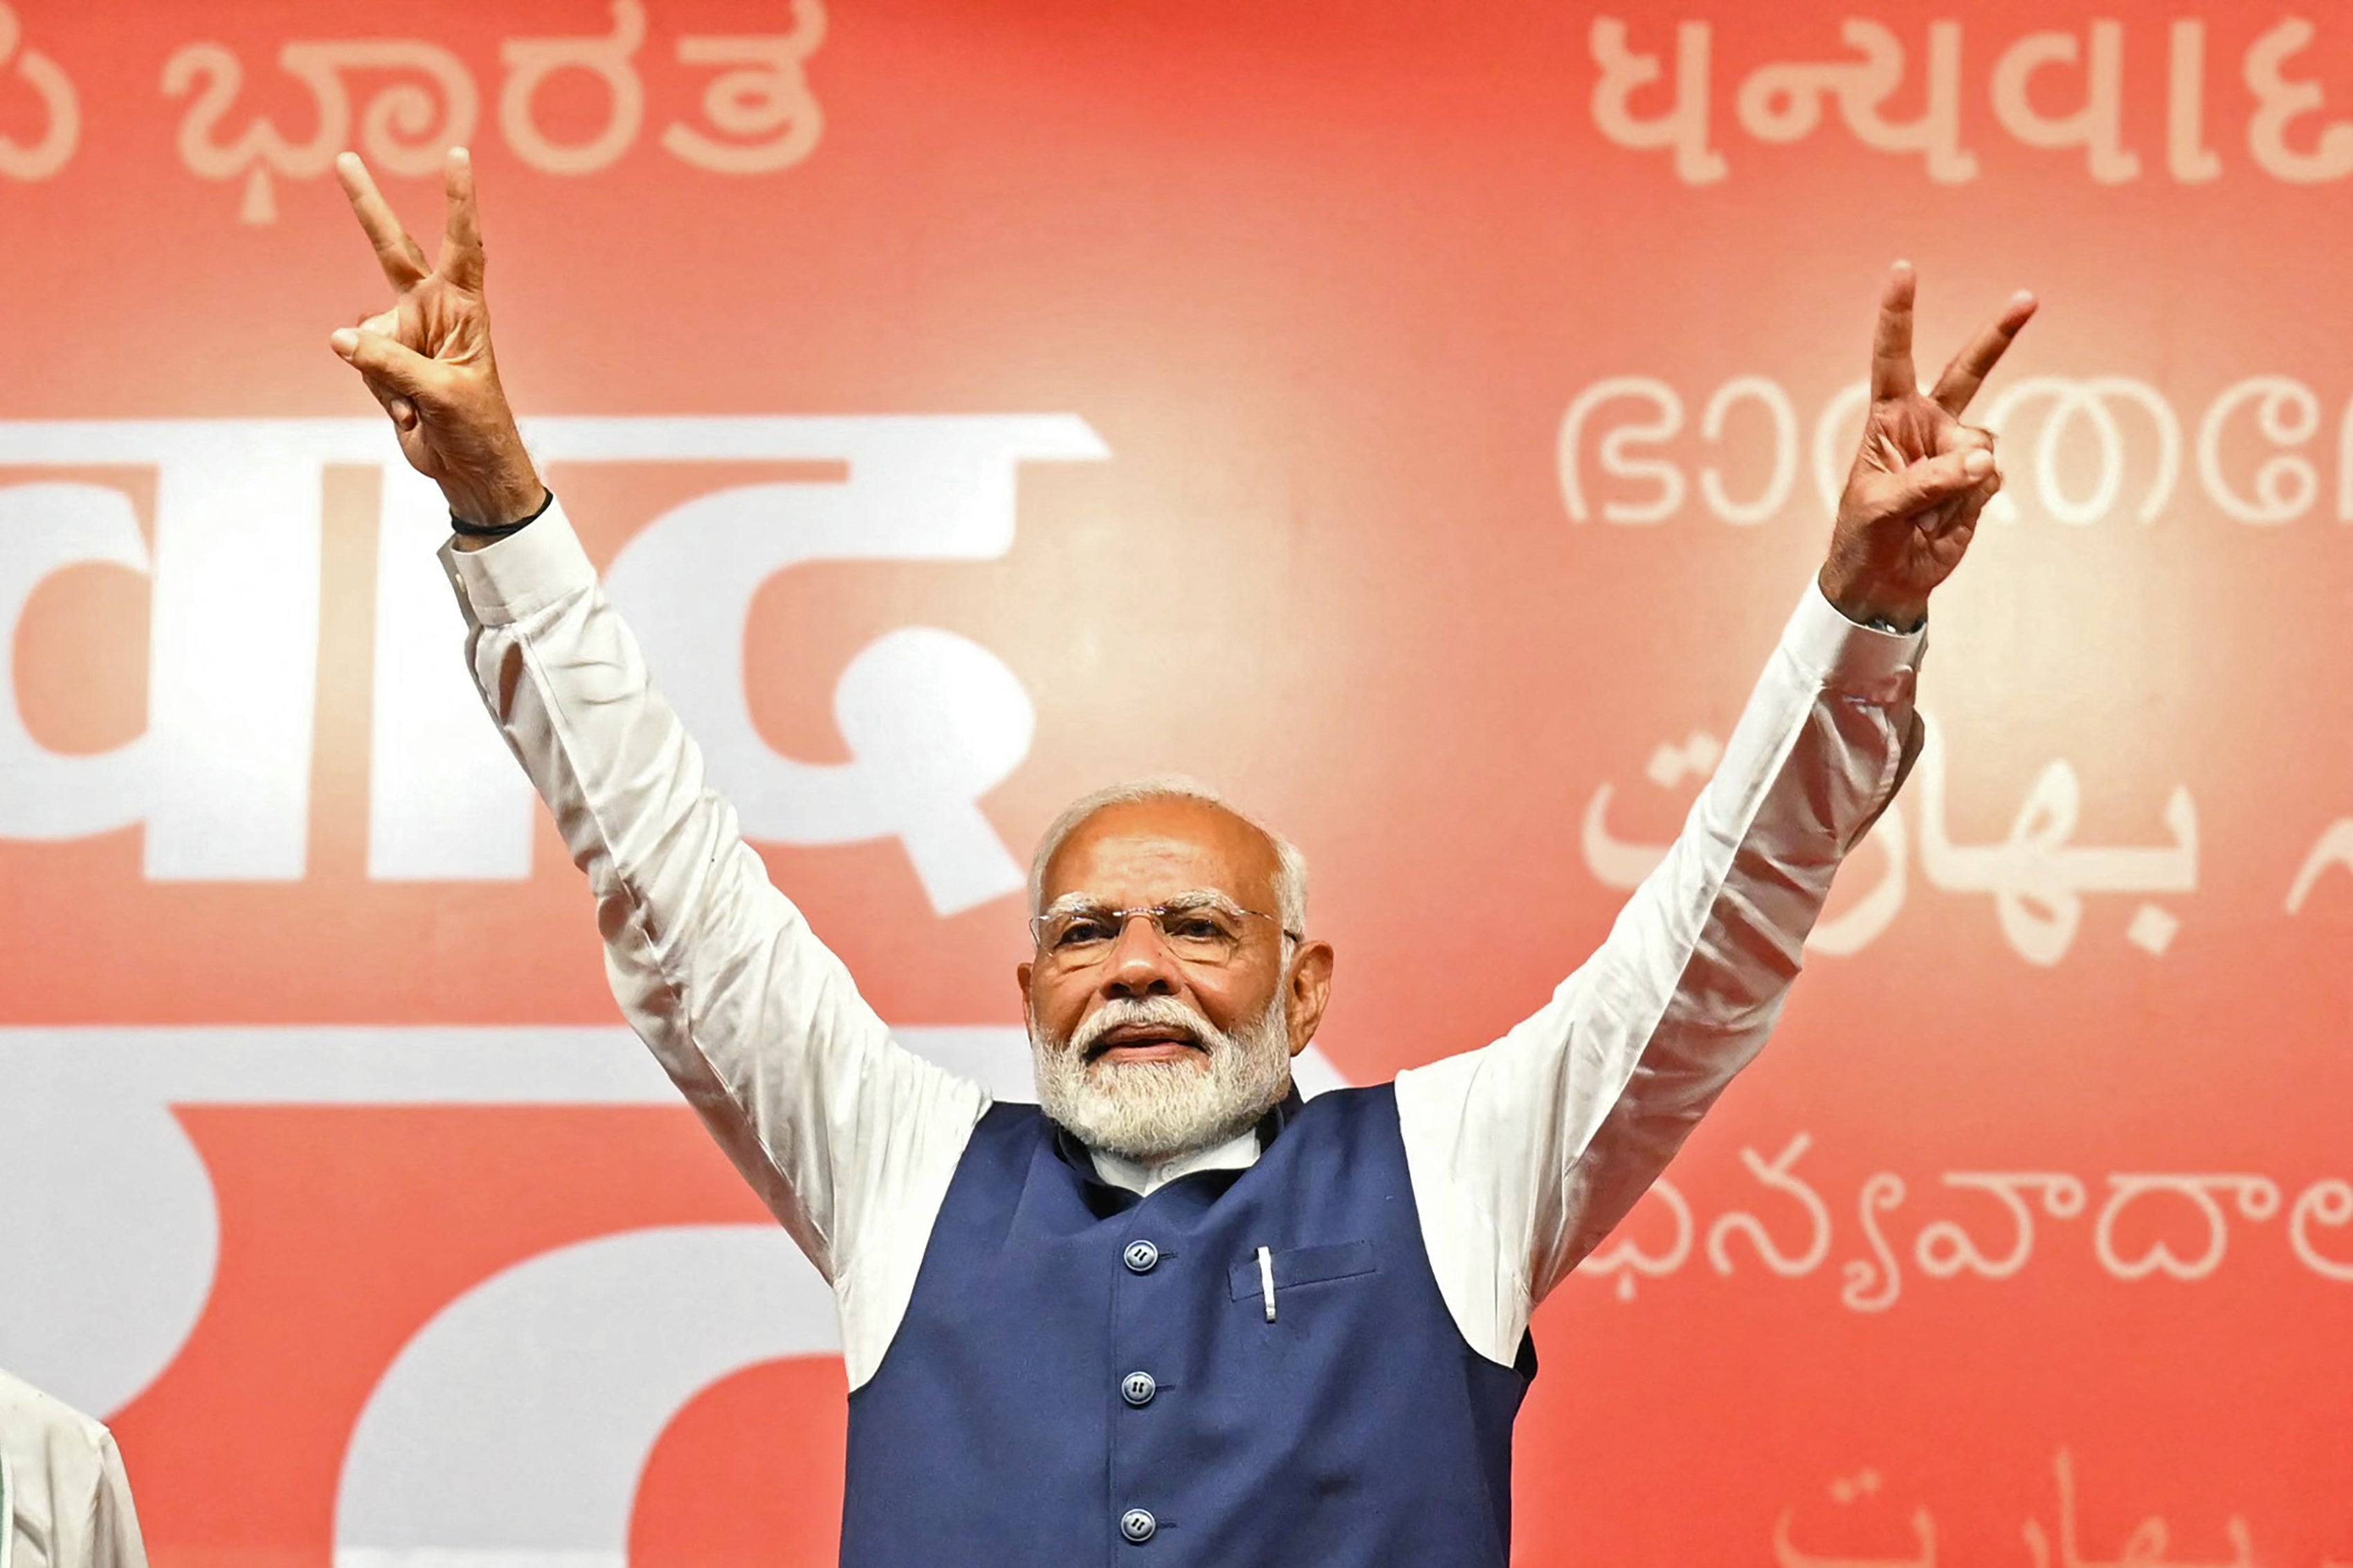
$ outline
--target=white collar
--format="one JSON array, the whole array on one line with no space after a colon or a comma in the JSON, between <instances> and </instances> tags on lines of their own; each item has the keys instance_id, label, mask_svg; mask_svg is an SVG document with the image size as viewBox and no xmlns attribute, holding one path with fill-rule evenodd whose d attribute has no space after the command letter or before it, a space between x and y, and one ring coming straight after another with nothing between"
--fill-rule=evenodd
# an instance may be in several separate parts
<instances>
[{"instance_id":1,"label":"white collar","mask_svg":"<svg viewBox=\"0 0 2353 1568\"><path fill-rule=\"evenodd\" d=\"M1224 1143L1155 1164L1142 1164L1101 1149L1089 1150L1097 1174L1104 1183L1145 1196L1166 1183L1202 1170L1243 1170L1254 1164L1261 1152L1258 1132L1254 1126Z\"/></svg>"}]
</instances>

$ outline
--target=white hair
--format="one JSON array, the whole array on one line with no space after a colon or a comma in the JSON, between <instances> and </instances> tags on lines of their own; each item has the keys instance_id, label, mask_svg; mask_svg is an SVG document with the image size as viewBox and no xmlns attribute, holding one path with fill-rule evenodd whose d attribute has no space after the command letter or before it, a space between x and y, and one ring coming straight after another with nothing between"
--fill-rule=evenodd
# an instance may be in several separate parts
<instances>
[{"instance_id":1,"label":"white hair","mask_svg":"<svg viewBox=\"0 0 2353 1568\"><path fill-rule=\"evenodd\" d=\"M1213 805L1229 814L1261 835L1273 850L1279 866L1275 880L1276 910L1288 950L1293 938L1305 931L1308 869L1305 857L1293 844L1256 816L1236 806L1209 784L1184 774L1155 774L1114 784L1090 793L1069 805L1045 831L1032 862L1029 881L1029 911L1033 916L1043 912L1043 889L1048 864L1075 829L1098 812L1113 806L1163 800L1191 800Z\"/></svg>"}]
</instances>

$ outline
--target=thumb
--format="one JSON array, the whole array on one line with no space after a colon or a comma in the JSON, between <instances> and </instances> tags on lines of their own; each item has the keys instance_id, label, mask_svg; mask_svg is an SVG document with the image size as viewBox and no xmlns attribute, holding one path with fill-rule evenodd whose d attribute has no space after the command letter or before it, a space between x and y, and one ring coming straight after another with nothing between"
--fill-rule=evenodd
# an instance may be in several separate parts
<instances>
[{"instance_id":1,"label":"thumb","mask_svg":"<svg viewBox=\"0 0 2353 1568\"><path fill-rule=\"evenodd\" d=\"M434 362L382 333L353 328L343 328L331 334L331 345L337 354L361 373L382 402L387 392L414 403L429 399L438 370Z\"/></svg>"},{"instance_id":2,"label":"thumb","mask_svg":"<svg viewBox=\"0 0 2353 1568\"><path fill-rule=\"evenodd\" d=\"M1978 447L1915 461L1894 475L1885 499L1886 510L1893 515L1910 516L1975 489L1995 471L1993 454Z\"/></svg>"}]
</instances>

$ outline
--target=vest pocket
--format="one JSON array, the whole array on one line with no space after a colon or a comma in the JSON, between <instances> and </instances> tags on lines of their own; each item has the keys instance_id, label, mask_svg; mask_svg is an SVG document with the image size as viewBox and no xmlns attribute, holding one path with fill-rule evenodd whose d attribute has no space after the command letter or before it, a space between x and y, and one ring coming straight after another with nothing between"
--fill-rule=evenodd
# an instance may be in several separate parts
<instances>
[{"instance_id":1,"label":"vest pocket","mask_svg":"<svg viewBox=\"0 0 2353 1568\"><path fill-rule=\"evenodd\" d=\"M1295 1286L1328 1282L1377 1272L1378 1267L1373 1244L1366 1239L1333 1245L1271 1250L1272 1283L1277 1294ZM1261 1298L1265 1283L1259 1259L1255 1256L1229 1268L1230 1299L1237 1300Z\"/></svg>"}]
</instances>

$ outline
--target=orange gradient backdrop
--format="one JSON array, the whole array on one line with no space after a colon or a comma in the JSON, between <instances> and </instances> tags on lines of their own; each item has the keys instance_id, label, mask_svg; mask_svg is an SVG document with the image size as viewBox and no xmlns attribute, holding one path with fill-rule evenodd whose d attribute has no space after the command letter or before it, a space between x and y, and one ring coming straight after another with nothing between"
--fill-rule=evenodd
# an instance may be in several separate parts
<instances>
[{"instance_id":1,"label":"orange gradient backdrop","mask_svg":"<svg viewBox=\"0 0 2353 1568\"><path fill-rule=\"evenodd\" d=\"M2018 286L2046 304L1975 410L1999 416L2012 501L1936 603L1922 692L1940 752L1852 868L1775 1043L1614 1241L1537 1316L1545 1368L1519 1428L1517 1562L1565 1564L2114 1562L2150 1516L2171 1533L2135 1562L2352 1563L2353 975L2353 331L2342 262L2352 223L2353 22L2327 9L1961 5L1936 26L1901 8L1613 5L709 0L4 5L0 28L0 564L28 562L42 497L90 487L123 496L153 558L31 573L9 643L18 739L0 760L0 1120L92 1160L6 1159L0 1364L107 1407L163 1568L326 1568L338 1551L353 1426L406 1346L450 1305L510 1268L596 1238L765 1219L684 1110L641 1092L470 1089L469 1069L543 1026L612 1026L588 895L543 822L524 875L391 879L371 858L383 746L385 694L460 658L454 609L412 658L383 652L389 441L318 467L314 613L274 585L313 574L259 538L251 592L195 605L305 694L288 867L232 874L159 871L144 819L63 834L26 826L72 807L71 763L132 754L176 669L163 437L261 451L275 423L375 416L325 339L385 292L322 159L335 106L420 235L438 231L437 182L392 171L471 118L505 380L526 416L627 417L659 441L733 416L1052 416L1081 421L1107 456L1019 464L1010 544L964 557L811 561L751 593L741 697L776 754L849 767L835 684L861 649L909 626L967 638L1018 683L1035 729L978 807L1013 859L1073 794L1147 769L1203 774L1287 828L1314 865L1312 921L1339 952L1324 1054L1356 1082L1485 1042L1535 1006L1601 937L1624 892L1612 858L1669 837L1826 540L1816 444L1841 468L1883 265L1918 264L1924 372ZM624 1548L637 1563L830 1561L842 1468L839 1362L819 1353L740 1365L676 1405L639 1472ZM943 909L899 836L761 848L890 1021L993 1040L1018 1078L1018 895ZM846 453L549 461L549 476L600 563L674 508L735 485L854 485ZM145 1113L185 1144L199 1267L142 1318L142 1189L99 1158ZM767 70L776 114L731 130L702 94L727 69ZM423 1040L459 1043L454 1077L379 1089L377 1067ZM52 1321L102 1264L114 1306L81 1338ZM689 39L772 39L764 67L681 58ZM407 84L438 120L372 133L369 106ZM511 102L533 42L571 38L572 64ZM199 815L163 749L136 798ZM680 129L777 166L736 172L681 154ZM688 597L729 586L683 561L663 581ZM631 127L592 58L636 85ZM577 1542L441 1540L529 1555ZM160 1340L116 1353L117 1319ZM312 79L280 56L328 45Z\"/></svg>"}]
</instances>

